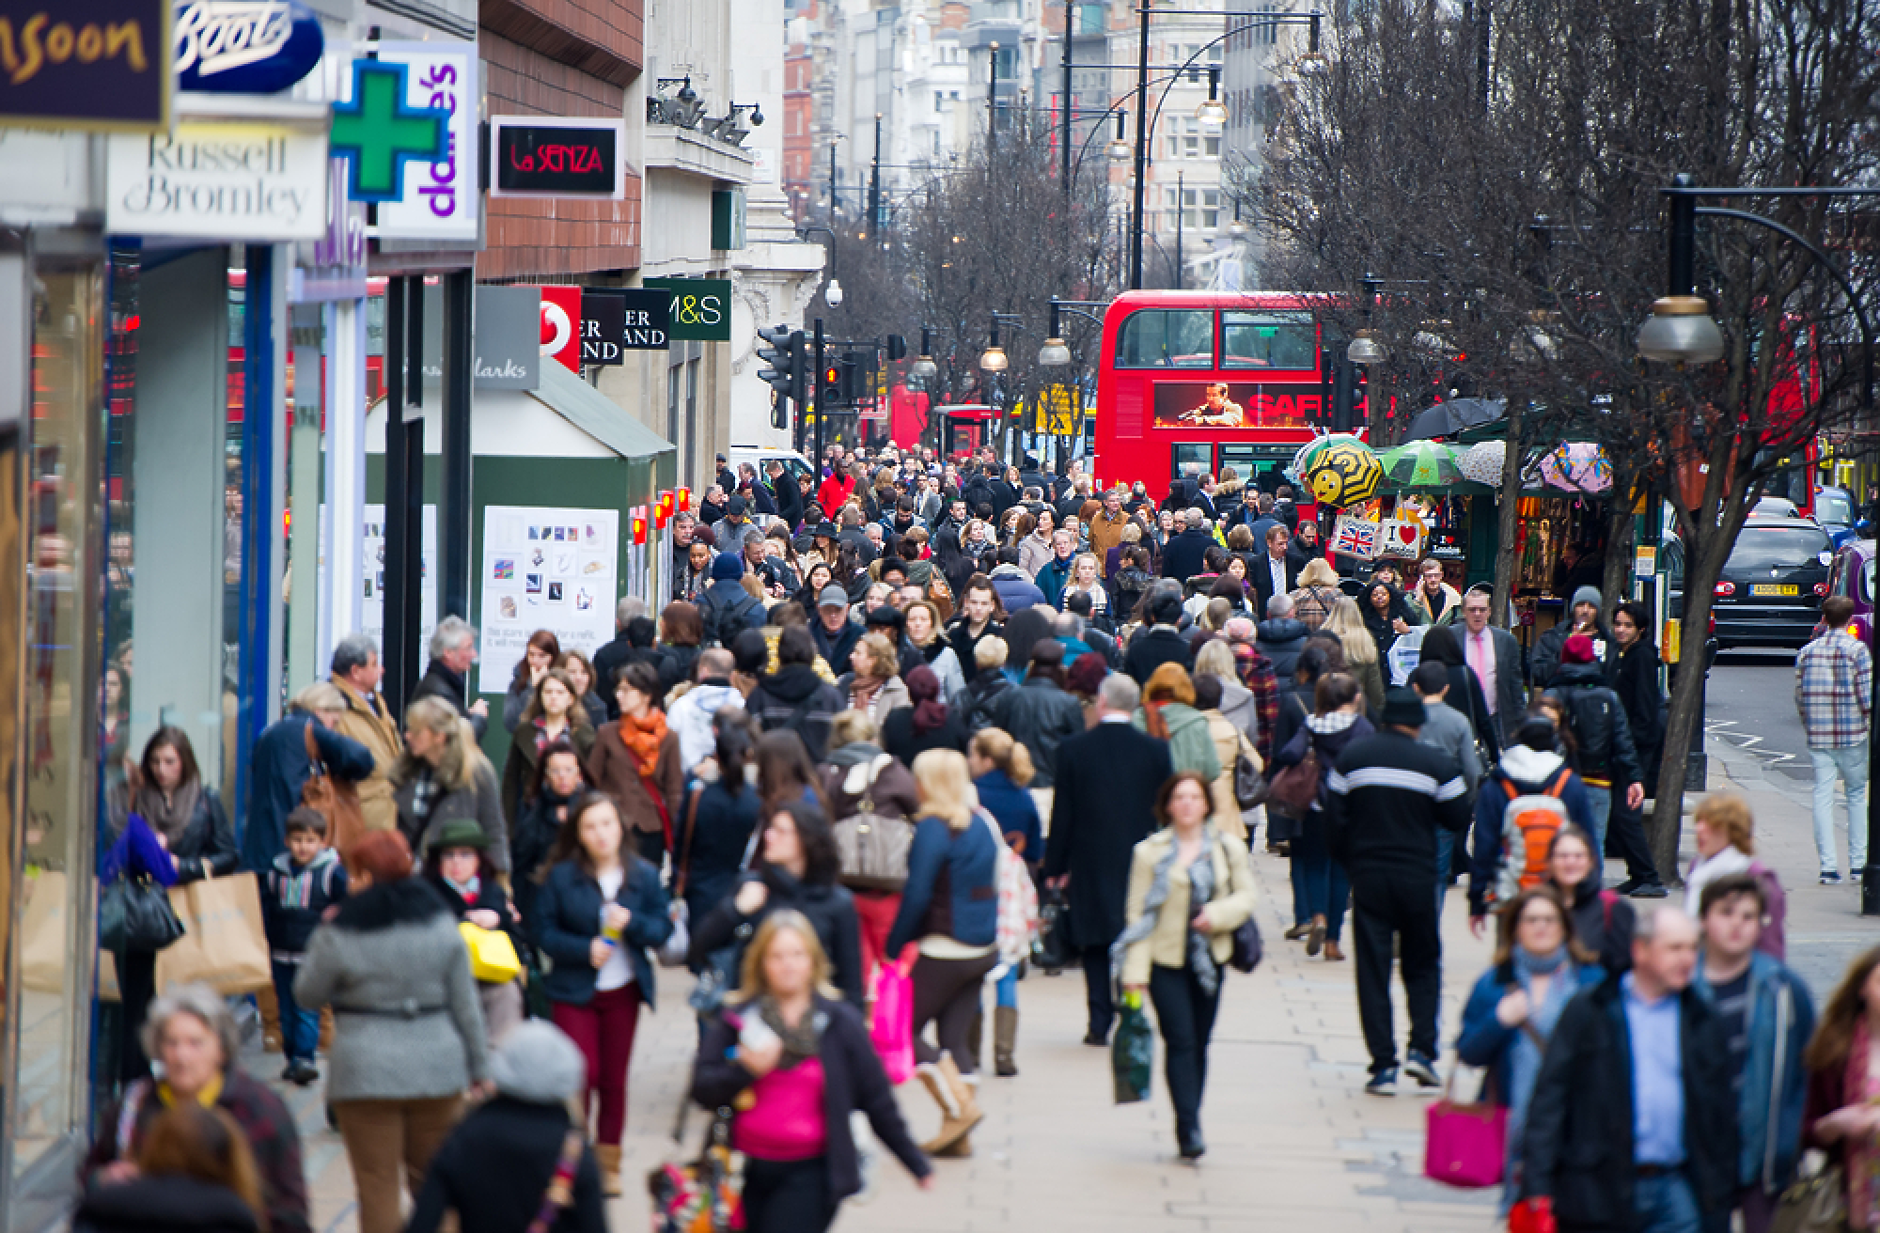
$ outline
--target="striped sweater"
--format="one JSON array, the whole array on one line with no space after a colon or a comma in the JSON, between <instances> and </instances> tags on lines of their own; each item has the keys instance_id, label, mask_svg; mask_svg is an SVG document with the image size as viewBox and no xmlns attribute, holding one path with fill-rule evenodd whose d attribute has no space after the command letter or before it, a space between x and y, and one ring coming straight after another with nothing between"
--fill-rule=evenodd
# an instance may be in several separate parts
<instances>
[{"instance_id":1,"label":"striped sweater","mask_svg":"<svg viewBox=\"0 0 1880 1233\"><path fill-rule=\"evenodd\" d=\"M325 848L305 866L297 866L287 852L276 857L265 874L262 902L265 930L275 962L298 963L304 955L308 939L327 908L344 900L348 893L348 880L345 868L332 848Z\"/></svg>"},{"instance_id":2,"label":"striped sweater","mask_svg":"<svg viewBox=\"0 0 1880 1233\"><path fill-rule=\"evenodd\" d=\"M1460 833L1468 827L1472 812L1466 784L1455 760L1443 750L1419 744L1413 736L1388 728L1348 744L1325 779L1330 848L1354 881L1363 876L1416 876L1434 883L1437 827Z\"/></svg>"}]
</instances>

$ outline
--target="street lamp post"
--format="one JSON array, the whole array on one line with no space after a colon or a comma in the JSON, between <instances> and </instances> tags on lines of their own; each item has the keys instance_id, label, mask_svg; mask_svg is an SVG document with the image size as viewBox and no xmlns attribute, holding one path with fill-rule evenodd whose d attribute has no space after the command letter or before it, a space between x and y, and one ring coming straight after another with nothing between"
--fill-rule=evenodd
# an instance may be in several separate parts
<instances>
[{"instance_id":1,"label":"street lamp post","mask_svg":"<svg viewBox=\"0 0 1880 1233\"><path fill-rule=\"evenodd\" d=\"M1022 316L995 312L990 313L989 344L977 363L992 388L988 392L999 389L998 375L1007 370L1010 361L1000 341L1001 324L1009 325L1014 333L1022 332ZM998 408L1002 430L1008 444L1006 452L1009 460L1010 427L1004 408L995 394L988 397L988 402Z\"/></svg>"},{"instance_id":2,"label":"street lamp post","mask_svg":"<svg viewBox=\"0 0 1880 1233\"><path fill-rule=\"evenodd\" d=\"M943 454L942 428L936 416L933 385L938 373L937 365L932 357L932 328L923 325L921 329L921 342L920 351L915 361L909 367L908 376L919 381L922 393L928 398L927 419L933 430L936 455Z\"/></svg>"},{"instance_id":3,"label":"street lamp post","mask_svg":"<svg viewBox=\"0 0 1880 1233\"><path fill-rule=\"evenodd\" d=\"M1101 327L1102 319L1086 309L1100 309L1106 307L1102 302L1088 301L1066 301L1053 296L1049 302L1049 324L1048 335L1039 351L1038 363L1041 368L1051 369L1069 367L1073 358L1062 334L1062 314L1067 312L1085 319ZM1063 451L1060 447L1055 464L1061 472L1064 461ZM1078 401L1080 415L1079 426L1081 432L1081 397Z\"/></svg>"},{"instance_id":4,"label":"street lamp post","mask_svg":"<svg viewBox=\"0 0 1880 1233\"><path fill-rule=\"evenodd\" d=\"M811 234L820 233L829 236L828 254L829 258L829 279L824 288L824 300L831 309L839 307L844 300L844 293L837 277L836 266L837 251L836 253L837 237L836 232L830 228L817 225L810 225L797 228L798 236L805 237Z\"/></svg>"},{"instance_id":5,"label":"street lamp post","mask_svg":"<svg viewBox=\"0 0 1880 1233\"><path fill-rule=\"evenodd\" d=\"M1708 302L1695 294L1695 227L1698 216L1733 219L1772 231L1798 245L1837 282L1860 328L1863 345L1862 408L1873 407L1875 351L1873 327L1851 282L1821 247L1783 224L1745 210L1698 205L1698 199L1748 197L1844 197L1880 195L1880 189L1835 187L1727 188L1697 186L1692 176L1680 173L1661 193L1669 199L1669 226L1667 230L1667 295L1654 302L1652 316L1640 326L1635 343L1642 358L1679 365L1712 363L1721 358L1725 349L1722 332L1710 315ZM1861 916L1880 916L1880 806L1880 792L1869 790L1867 863L1862 870ZM1880 673L1874 673L1869 718L1869 768L1880 762ZM1856 819L1849 818L1850 833Z\"/></svg>"}]
</instances>

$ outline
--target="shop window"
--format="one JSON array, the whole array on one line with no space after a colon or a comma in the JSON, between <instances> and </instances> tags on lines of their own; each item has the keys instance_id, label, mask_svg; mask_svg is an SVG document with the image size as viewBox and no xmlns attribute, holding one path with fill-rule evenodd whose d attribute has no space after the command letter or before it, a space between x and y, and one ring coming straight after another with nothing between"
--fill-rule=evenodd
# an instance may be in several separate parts
<instances>
[{"instance_id":1,"label":"shop window","mask_svg":"<svg viewBox=\"0 0 1880 1233\"><path fill-rule=\"evenodd\" d=\"M1188 368L1207 369L1213 366L1212 326L1214 314L1208 310L1151 310L1140 311L1130 316L1121 327L1115 363L1117 368Z\"/></svg>"}]
</instances>

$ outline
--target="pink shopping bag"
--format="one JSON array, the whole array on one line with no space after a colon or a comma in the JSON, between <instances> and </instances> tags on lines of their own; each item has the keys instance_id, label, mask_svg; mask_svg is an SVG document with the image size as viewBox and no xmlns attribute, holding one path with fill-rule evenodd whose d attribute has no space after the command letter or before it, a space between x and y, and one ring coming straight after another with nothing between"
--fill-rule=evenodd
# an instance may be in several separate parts
<instances>
[{"instance_id":1,"label":"pink shopping bag","mask_svg":"<svg viewBox=\"0 0 1880 1233\"><path fill-rule=\"evenodd\" d=\"M1504 1173L1506 1155L1507 1109L1490 1103L1469 1104L1453 1102L1445 1096L1426 1110L1426 1177L1455 1187L1482 1188L1501 1183Z\"/></svg>"},{"instance_id":2,"label":"pink shopping bag","mask_svg":"<svg viewBox=\"0 0 1880 1233\"><path fill-rule=\"evenodd\" d=\"M911 1077L915 1069L912 1028L912 997L911 980L895 962L884 962L879 966L875 992L875 1003L871 1039L891 1083L899 1085Z\"/></svg>"}]
</instances>

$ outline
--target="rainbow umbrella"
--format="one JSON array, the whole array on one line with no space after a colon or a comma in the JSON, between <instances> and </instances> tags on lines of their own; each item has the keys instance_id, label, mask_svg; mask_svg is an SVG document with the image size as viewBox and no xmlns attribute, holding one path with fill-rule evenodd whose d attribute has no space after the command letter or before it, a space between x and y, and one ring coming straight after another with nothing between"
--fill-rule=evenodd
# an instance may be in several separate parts
<instances>
[{"instance_id":1,"label":"rainbow umbrella","mask_svg":"<svg viewBox=\"0 0 1880 1233\"><path fill-rule=\"evenodd\" d=\"M1460 482L1463 478L1454 453L1450 447L1427 440L1419 440L1395 448L1386 452L1380 460L1385 476L1399 488L1429 488L1444 487Z\"/></svg>"}]
</instances>

